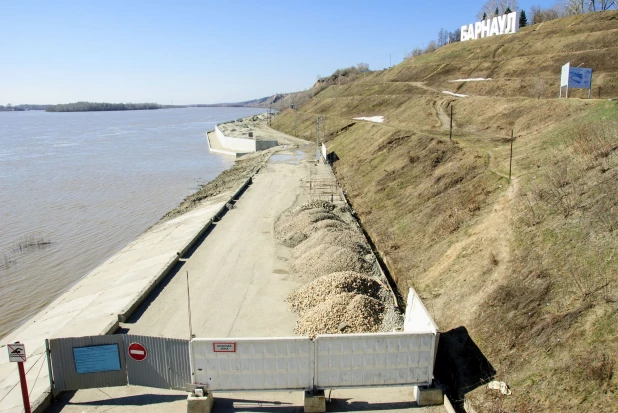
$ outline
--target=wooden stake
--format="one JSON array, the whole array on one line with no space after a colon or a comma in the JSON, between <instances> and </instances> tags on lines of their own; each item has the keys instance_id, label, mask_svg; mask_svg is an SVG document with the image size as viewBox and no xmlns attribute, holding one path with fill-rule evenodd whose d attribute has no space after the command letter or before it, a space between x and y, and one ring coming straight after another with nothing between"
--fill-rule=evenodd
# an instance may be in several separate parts
<instances>
[{"instance_id":1,"label":"wooden stake","mask_svg":"<svg viewBox=\"0 0 618 413\"><path fill-rule=\"evenodd\" d=\"M452 141L453 123L453 106L451 103L451 107L450 126L450 140Z\"/></svg>"},{"instance_id":2,"label":"wooden stake","mask_svg":"<svg viewBox=\"0 0 618 413\"><path fill-rule=\"evenodd\" d=\"M511 181L512 163L513 150L513 146L514 134L512 129L511 132L511 137L510 154L509 173L509 184Z\"/></svg>"}]
</instances>

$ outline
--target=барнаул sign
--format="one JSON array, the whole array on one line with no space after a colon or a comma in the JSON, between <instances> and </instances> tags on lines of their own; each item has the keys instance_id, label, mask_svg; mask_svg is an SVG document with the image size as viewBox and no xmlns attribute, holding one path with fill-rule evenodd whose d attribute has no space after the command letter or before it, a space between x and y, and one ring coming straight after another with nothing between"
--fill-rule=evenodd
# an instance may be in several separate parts
<instances>
[{"instance_id":1,"label":"\u0431\u0430\u0440\u043d\u0430\u0443\u043b sign","mask_svg":"<svg viewBox=\"0 0 618 413\"><path fill-rule=\"evenodd\" d=\"M511 12L513 13L505 14L488 19L472 24L461 26L461 41L472 40L497 35L515 33L519 30L518 12Z\"/></svg>"}]
</instances>

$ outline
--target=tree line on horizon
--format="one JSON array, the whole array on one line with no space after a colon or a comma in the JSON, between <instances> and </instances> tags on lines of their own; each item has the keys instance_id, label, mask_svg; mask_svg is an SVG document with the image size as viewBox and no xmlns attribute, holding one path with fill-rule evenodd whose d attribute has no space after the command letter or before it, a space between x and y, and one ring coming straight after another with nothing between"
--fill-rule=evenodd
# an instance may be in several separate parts
<instances>
[{"instance_id":1,"label":"tree line on horizon","mask_svg":"<svg viewBox=\"0 0 618 413\"><path fill-rule=\"evenodd\" d=\"M51 105L46 108L46 112L72 112L95 111L113 111L136 110L153 110L162 108L162 106L156 103L117 103L95 102L78 102L74 103Z\"/></svg>"},{"instance_id":2,"label":"tree line on horizon","mask_svg":"<svg viewBox=\"0 0 618 413\"><path fill-rule=\"evenodd\" d=\"M0 111L17 111L38 110L44 110L50 105L43 105L27 104L15 105L7 104L6 106L0 105Z\"/></svg>"}]
</instances>

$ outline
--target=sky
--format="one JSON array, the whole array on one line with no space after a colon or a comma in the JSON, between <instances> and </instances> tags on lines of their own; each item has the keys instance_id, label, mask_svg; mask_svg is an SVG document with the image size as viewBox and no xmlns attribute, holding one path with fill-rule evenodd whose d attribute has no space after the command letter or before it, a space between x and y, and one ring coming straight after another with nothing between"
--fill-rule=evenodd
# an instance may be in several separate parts
<instances>
[{"instance_id":1,"label":"sky","mask_svg":"<svg viewBox=\"0 0 618 413\"><path fill-rule=\"evenodd\" d=\"M353 1L344 0L198 1L117 0L95 1L24 1L0 0L0 104L49 104L85 101L126 102L155 102L163 104L185 104L235 102L306 89L312 86L318 75L327 76L337 69L365 62L373 69L381 69L401 62L404 54L435 39L440 29L453 30L476 20L476 15L486 1L419 1L415 0ZM519 6L527 11L534 5L550 7L556 0L519 1Z\"/></svg>"}]
</instances>

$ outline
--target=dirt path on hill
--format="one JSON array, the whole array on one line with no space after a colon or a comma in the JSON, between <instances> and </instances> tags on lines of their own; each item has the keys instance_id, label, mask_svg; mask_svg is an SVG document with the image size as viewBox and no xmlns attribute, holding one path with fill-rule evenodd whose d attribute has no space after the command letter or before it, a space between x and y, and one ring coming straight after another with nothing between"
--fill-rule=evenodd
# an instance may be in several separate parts
<instances>
[{"instance_id":1,"label":"dirt path on hill","mask_svg":"<svg viewBox=\"0 0 618 413\"><path fill-rule=\"evenodd\" d=\"M443 130L450 130L450 115L445 107L449 107L449 104L453 101L441 100L436 100L433 104L433 108L440 123ZM453 128L456 128L455 122L453 122Z\"/></svg>"}]
</instances>

